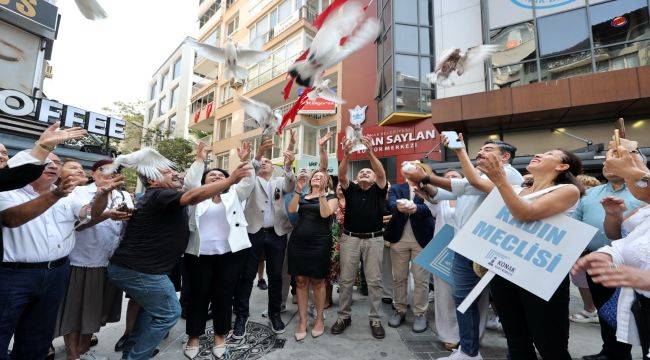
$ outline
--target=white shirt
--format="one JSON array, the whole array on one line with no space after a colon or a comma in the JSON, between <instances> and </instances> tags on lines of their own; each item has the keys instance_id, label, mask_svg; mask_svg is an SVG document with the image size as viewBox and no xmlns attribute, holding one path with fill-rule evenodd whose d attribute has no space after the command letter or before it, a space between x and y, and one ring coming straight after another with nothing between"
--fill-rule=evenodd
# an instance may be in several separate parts
<instances>
[{"instance_id":1,"label":"white shirt","mask_svg":"<svg viewBox=\"0 0 650 360\"><path fill-rule=\"evenodd\" d=\"M622 239L612 242L612 246L604 246L597 251L611 255L614 263L620 265L625 265L645 270L650 270L650 221L645 221L635 228L629 235ZM638 332L634 318L631 312L631 307L634 301L634 289L630 288L621 288L621 292L619 296L617 308L617 323L616 336L619 341L634 345L640 345ZM650 291L635 290L640 294L646 297L650 298ZM644 213L639 212L633 216L644 216Z\"/></svg>"},{"instance_id":2,"label":"white shirt","mask_svg":"<svg viewBox=\"0 0 650 360\"><path fill-rule=\"evenodd\" d=\"M264 210L264 214L263 227L266 228L274 227L274 211L273 202L272 183L270 180L268 181L261 177L258 178L264 189L267 195L268 199Z\"/></svg>"},{"instance_id":3,"label":"white shirt","mask_svg":"<svg viewBox=\"0 0 650 360\"><path fill-rule=\"evenodd\" d=\"M455 212L456 229L462 228L486 198L488 194L472 186L466 178L461 179L451 179L451 185L452 191L450 192L440 188L434 199L435 200L450 200L457 199L456 211ZM523 182L523 178L519 172L509 164L505 164L504 169L508 183L514 186L520 186ZM486 174L481 174L481 177L487 179Z\"/></svg>"},{"instance_id":4,"label":"white shirt","mask_svg":"<svg viewBox=\"0 0 650 360\"><path fill-rule=\"evenodd\" d=\"M16 228L3 227L3 261L27 263L44 262L56 260L69 255L73 248L75 241L74 230L75 222L85 204L81 203L74 197L69 196L61 199L42 214L34 219ZM0 211L31 201L40 195L29 185L19 189L0 193Z\"/></svg>"},{"instance_id":5,"label":"white shirt","mask_svg":"<svg viewBox=\"0 0 650 360\"><path fill-rule=\"evenodd\" d=\"M223 201L217 204L210 200L210 205L200 218L199 234L201 239L199 253L201 255L221 255L232 251L228 243L228 239L230 232L230 225L226 217L226 210Z\"/></svg>"},{"instance_id":6,"label":"white shirt","mask_svg":"<svg viewBox=\"0 0 650 360\"><path fill-rule=\"evenodd\" d=\"M23 150L15 155L10 159L8 160L7 165L8 168L14 168L22 165L31 164L39 165L46 164L52 161L48 158L43 162L37 159L30 154L30 150Z\"/></svg>"},{"instance_id":7,"label":"white shirt","mask_svg":"<svg viewBox=\"0 0 650 360\"><path fill-rule=\"evenodd\" d=\"M125 223L122 221L116 221L108 219L92 227L76 232L76 241L73 249L70 255L70 262L73 266L94 268L107 266L109 258L113 253L119 244L121 234ZM97 193L97 187L95 183L85 186L77 187L70 196L76 197L80 203L89 204ZM130 208L134 208L129 192L114 190L113 189L106 208L115 208L123 202Z\"/></svg>"},{"instance_id":8,"label":"white shirt","mask_svg":"<svg viewBox=\"0 0 650 360\"><path fill-rule=\"evenodd\" d=\"M446 225L452 226L456 232L458 229L455 225L455 214L456 208L451 206L449 200L444 200L438 202L434 204L427 202L426 203L435 219L435 223L434 238L442 228Z\"/></svg>"}]
</instances>

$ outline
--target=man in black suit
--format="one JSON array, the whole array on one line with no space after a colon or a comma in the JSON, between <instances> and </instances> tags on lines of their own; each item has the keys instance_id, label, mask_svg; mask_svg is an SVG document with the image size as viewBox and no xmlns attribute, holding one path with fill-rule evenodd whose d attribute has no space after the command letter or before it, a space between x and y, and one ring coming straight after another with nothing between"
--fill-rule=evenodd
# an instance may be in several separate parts
<instances>
[{"instance_id":1,"label":"man in black suit","mask_svg":"<svg viewBox=\"0 0 650 360\"><path fill-rule=\"evenodd\" d=\"M393 279L393 294L395 310L388 323L392 327L399 327L404 320L407 307L407 291L409 268L414 279L413 304L413 310L415 317L412 330L417 333L424 332L428 327L426 317L428 302L429 281L430 275L425 269L411 262L417 256L433 237L435 222L429 209L424 200L415 194L416 184L409 182L391 186L389 193L389 207L392 217L384 233L384 238L391 243L390 251Z\"/></svg>"}]
</instances>

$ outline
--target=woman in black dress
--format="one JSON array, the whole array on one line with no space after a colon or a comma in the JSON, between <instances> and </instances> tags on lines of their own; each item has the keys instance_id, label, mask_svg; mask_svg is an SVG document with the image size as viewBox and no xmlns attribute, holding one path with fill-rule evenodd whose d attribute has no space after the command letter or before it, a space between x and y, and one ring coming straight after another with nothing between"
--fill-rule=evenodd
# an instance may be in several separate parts
<instances>
[{"instance_id":1,"label":"woman in black dress","mask_svg":"<svg viewBox=\"0 0 650 360\"><path fill-rule=\"evenodd\" d=\"M299 323L295 331L295 337L298 342L302 340L307 336L308 306L308 290L311 283L317 315L311 331L311 335L315 338L324 334L324 321L323 312L326 294L325 289L325 280L329 271L332 242L331 226L338 203L336 196L331 192L332 182L327 173L319 170L313 173L309 181L310 192L302 196L302 188L307 185L306 178L298 179L294 195L288 207L289 213L298 213L298 220L293 230L288 248L288 273L296 277L299 314Z\"/></svg>"}]
</instances>

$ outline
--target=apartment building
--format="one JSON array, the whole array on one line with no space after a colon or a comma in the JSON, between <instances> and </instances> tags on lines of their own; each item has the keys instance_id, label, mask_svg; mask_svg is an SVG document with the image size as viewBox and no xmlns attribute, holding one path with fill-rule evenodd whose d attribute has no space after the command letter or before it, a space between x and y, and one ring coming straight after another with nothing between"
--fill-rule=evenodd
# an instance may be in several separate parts
<instances>
[{"instance_id":1,"label":"apartment building","mask_svg":"<svg viewBox=\"0 0 650 360\"><path fill-rule=\"evenodd\" d=\"M156 71L149 81L147 88L147 95L145 105L145 118L144 125L146 129L152 130L152 136L145 136L145 141L153 141L165 138L189 138L189 126L191 122L190 111L192 89L195 84L203 84L208 81L194 73L194 51L181 43L168 57Z\"/></svg>"},{"instance_id":2,"label":"apartment building","mask_svg":"<svg viewBox=\"0 0 650 360\"><path fill-rule=\"evenodd\" d=\"M200 27L198 40L211 45L222 46L228 38L241 45L261 44L262 49L271 53L269 58L250 68L248 77L243 83L230 83L221 77L222 71L217 64L203 58L196 58L194 72L211 80L207 85L195 85L192 92L191 119L190 127L213 132L212 157L215 166L232 169L237 163L235 150L241 141L250 141L255 151L261 140L261 130L245 115L244 110L234 99L235 92L263 102L275 109L279 108L285 111L292 106L302 90L295 85L289 99L285 101L281 92L286 82L286 73L289 66L311 43L316 31L312 24L317 14L329 5L329 0L265 0L261 1L239 0L202 0L197 15ZM317 101L307 105L292 124L287 127L282 135L275 135L275 147L266 155L278 163L282 162L282 151L286 146L290 129L297 132L300 146L297 150L296 162L298 167L315 168L319 154L317 139L328 131L337 131L343 113L342 108L332 103ZM342 96L342 90L339 85L343 76L341 64L326 71L325 75ZM328 150L330 162L328 167L331 173L336 172L336 144L332 141Z\"/></svg>"}]
</instances>

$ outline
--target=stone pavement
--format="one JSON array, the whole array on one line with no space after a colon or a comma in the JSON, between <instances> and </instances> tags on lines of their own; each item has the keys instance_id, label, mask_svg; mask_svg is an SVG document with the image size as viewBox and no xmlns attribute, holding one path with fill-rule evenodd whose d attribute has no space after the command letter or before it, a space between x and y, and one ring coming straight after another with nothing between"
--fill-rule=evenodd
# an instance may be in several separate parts
<instances>
[{"instance_id":1,"label":"stone pavement","mask_svg":"<svg viewBox=\"0 0 650 360\"><path fill-rule=\"evenodd\" d=\"M367 316L368 310L367 298L355 291L353 307L352 324L342 335L333 336L329 332L329 327L336 319L336 306L325 311L327 331L322 337L314 339L310 336L298 344L293 337L293 332L297 322L297 306L292 304L289 296L288 311L282 316L287 325L286 333L277 336L271 332L267 320L260 315L266 308L266 291L260 291L255 286L251 301L251 315L247 338L240 343L233 344L227 359L247 360L258 359L278 360L297 359L376 360L380 359L393 360L435 359L449 354L436 339L435 331L430 328L424 333L416 334L411 331L412 313L407 318L406 323L397 329L389 328L385 320L386 336L384 340L375 340L370 333ZM597 324L579 324L571 323L570 351L573 357L578 359L585 355L597 353L601 345L599 328ZM184 359L182 350L185 337L185 322L181 319L160 348L160 354L154 359ZM121 358L121 354L113 351L114 344L122 334L124 327L124 320L119 323L106 326L99 334L99 344L96 349L98 353L107 356L113 360ZM482 341L481 350L484 359L506 359L506 341L502 334L488 329ZM54 345L57 349L56 359L65 359L63 338L55 339ZM571 308L572 312L578 312L582 305L574 287L572 291ZM207 336L202 342L203 351L199 359L210 359L210 341ZM429 306L429 325L433 324L433 306ZM640 348L633 349L634 359L641 359ZM390 305L384 305L385 319L391 311ZM334 299L336 305L337 299L335 289ZM126 311L126 301L122 309Z\"/></svg>"}]
</instances>

